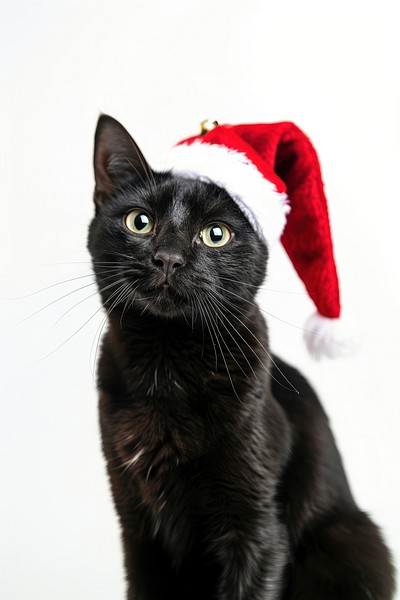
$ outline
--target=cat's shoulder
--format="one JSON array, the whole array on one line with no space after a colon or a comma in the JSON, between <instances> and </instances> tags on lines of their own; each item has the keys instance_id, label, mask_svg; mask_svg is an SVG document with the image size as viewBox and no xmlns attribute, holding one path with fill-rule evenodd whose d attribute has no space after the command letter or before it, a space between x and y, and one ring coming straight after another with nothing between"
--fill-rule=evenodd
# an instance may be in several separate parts
<instances>
[{"instance_id":1,"label":"cat's shoulder","mask_svg":"<svg viewBox=\"0 0 400 600\"><path fill-rule=\"evenodd\" d=\"M324 423L328 427L328 418L325 412L316 392L311 384L305 376L296 368L290 365L277 356L273 356L271 376L271 390L274 397L278 403L282 406L290 421L295 423L306 419L309 423L314 422Z\"/></svg>"}]
</instances>

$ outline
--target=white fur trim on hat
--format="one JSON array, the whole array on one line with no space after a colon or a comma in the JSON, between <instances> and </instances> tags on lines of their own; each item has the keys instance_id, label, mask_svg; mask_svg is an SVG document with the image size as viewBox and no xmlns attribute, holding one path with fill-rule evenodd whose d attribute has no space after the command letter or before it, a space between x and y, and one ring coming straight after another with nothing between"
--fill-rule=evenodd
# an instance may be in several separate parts
<instances>
[{"instance_id":1,"label":"white fur trim on hat","mask_svg":"<svg viewBox=\"0 0 400 600\"><path fill-rule=\"evenodd\" d=\"M252 162L242 153L217 144L211 144L199 141L195 141L190 144L186 143L172 147L165 159L155 166L155 170L169 170L178 175L191 179L198 178L204 181L213 183L225 189L232 197L260 237L270 246L281 237L290 208L286 194L277 191L276 186L265 178Z\"/></svg>"},{"instance_id":2,"label":"white fur trim on hat","mask_svg":"<svg viewBox=\"0 0 400 600\"><path fill-rule=\"evenodd\" d=\"M331 358L335 358L351 354L355 348L355 344L348 336L346 329L339 319L328 318L323 316L316 312L309 317L305 325L304 334L304 338L309 353L317 360L325 356Z\"/></svg>"}]
</instances>

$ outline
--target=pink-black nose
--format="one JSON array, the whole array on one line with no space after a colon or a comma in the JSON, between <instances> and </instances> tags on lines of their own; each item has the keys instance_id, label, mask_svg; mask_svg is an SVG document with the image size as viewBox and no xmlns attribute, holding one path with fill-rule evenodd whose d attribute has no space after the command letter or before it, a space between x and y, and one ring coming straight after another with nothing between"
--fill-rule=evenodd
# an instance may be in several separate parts
<instances>
[{"instance_id":1,"label":"pink-black nose","mask_svg":"<svg viewBox=\"0 0 400 600\"><path fill-rule=\"evenodd\" d=\"M170 275L173 272L178 268L184 265L185 261L182 255L176 252L171 252L160 250L154 256L153 261L156 266L161 269L166 276Z\"/></svg>"}]
</instances>

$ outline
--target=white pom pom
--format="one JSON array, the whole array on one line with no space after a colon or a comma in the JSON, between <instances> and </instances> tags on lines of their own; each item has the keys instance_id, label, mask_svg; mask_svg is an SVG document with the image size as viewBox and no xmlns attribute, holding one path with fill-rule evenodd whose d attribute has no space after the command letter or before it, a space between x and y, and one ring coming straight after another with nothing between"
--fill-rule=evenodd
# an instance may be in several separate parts
<instances>
[{"instance_id":1,"label":"white pom pom","mask_svg":"<svg viewBox=\"0 0 400 600\"><path fill-rule=\"evenodd\" d=\"M304 338L309 352L317 361L325 356L331 358L335 358L347 355L354 350L354 343L344 333L339 319L326 318L318 313L313 313L308 319L305 325Z\"/></svg>"}]
</instances>

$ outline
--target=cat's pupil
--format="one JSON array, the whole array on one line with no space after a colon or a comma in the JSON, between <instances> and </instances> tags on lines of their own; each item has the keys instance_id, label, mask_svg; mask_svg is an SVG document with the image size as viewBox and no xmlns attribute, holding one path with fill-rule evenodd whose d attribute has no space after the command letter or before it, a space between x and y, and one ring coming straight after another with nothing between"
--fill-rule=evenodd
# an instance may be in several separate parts
<instances>
[{"instance_id":1,"label":"cat's pupil","mask_svg":"<svg viewBox=\"0 0 400 600\"><path fill-rule=\"evenodd\" d=\"M140 231L146 228L149 224L149 217L144 213L139 213L134 220L134 224L137 230Z\"/></svg>"},{"instance_id":2,"label":"cat's pupil","mask_svg":"<svg viewBox=\"0 0 400 600\"><path fill-rule=\"evenodd\" d=\"M223 232L220 226L213 226L210 232L210 238L212 242L216 243L220 242L223 238Z\"/></svg>"}]
</instances>

